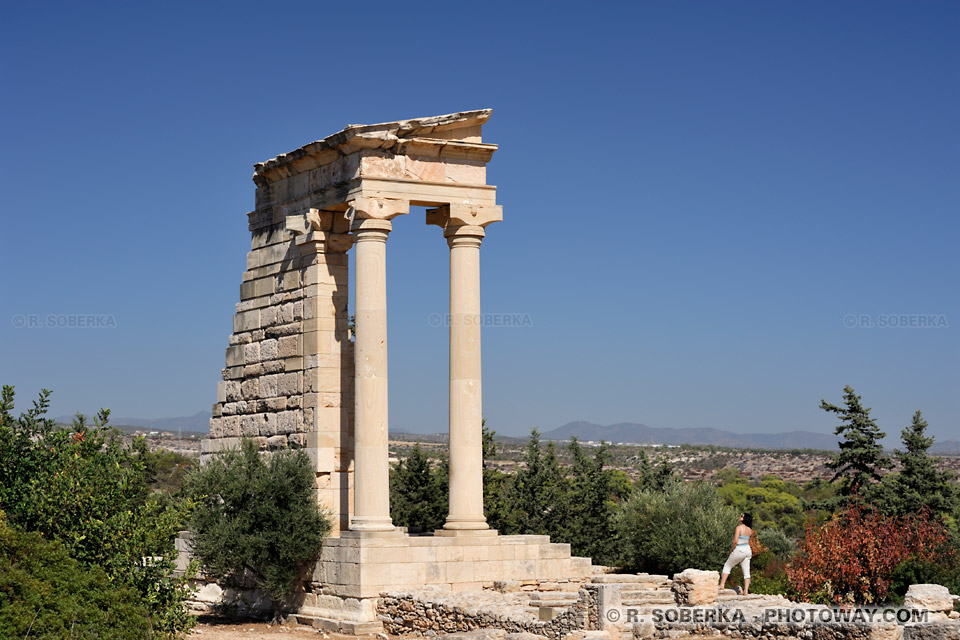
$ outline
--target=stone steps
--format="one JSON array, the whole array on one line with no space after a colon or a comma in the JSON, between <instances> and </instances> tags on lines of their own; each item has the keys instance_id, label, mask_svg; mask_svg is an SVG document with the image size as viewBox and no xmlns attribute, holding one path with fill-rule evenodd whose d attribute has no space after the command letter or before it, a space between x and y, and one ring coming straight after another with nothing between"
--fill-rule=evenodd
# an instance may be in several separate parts
<instances>
[{"instance_id":1,"label":"stone steps","mask_svg":"<svg viewBox=\"0 0 960 640\"><path fill-rule=\"evenodd\" d=\"M601 575L595 575L590 577L589 582L596 584L625 584L648 583L660 584L669 583L669 579L666 575L650 574L605 574Z\"/></svg>"}]
</instances>

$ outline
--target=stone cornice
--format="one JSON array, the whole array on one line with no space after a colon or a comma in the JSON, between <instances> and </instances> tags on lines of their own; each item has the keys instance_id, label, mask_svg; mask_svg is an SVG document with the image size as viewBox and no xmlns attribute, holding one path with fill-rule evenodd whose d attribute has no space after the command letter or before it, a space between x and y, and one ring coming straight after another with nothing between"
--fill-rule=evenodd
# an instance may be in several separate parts
<instances>
[{"instance_id":1,"label":"stone cornice","mask_svg":"<svg viewBox=\"0 0 960 640\"><path fill-rule=\"evenodd\" d=\"M493 110L485 109L431 117L368 125L350 125L339 132L262 163L256 164L253 180L259 187L333 162L339 158L366 149L381 149L400 155L410 154L431 157L471 159L488 162L498 145L481 143L478 135L469 135L470 141L451 137L458 129L471 133L488 120Z\"/></svg>"}]
</instances>

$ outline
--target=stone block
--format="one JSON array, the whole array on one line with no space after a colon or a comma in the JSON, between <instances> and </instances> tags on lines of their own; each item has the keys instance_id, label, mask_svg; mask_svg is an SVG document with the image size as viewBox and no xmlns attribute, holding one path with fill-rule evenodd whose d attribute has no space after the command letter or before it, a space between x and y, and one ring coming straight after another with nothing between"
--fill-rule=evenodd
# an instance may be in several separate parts
<instances>
[{"instance_id":1,"label":"stone block","mask_svg":"<svg viewBox=\"0 0 960 640\"><path fill-rule=\"evenodd\" d=\"M239 344L231 346L226 349L226 363L227 367L241 366L245 364L244 355L244 346Z\"/></svg>"},{"instance_id":2,"label":"stone block","mask_svg":"<svg viewBox=\"0 0 960 640\"><path fill-rule=\"evenodd\" d=\"M277 395L286 396L292 396L300 393L300 374L295 372L280 374L277 385Z\"/></svg>"},{"instance_id":3,"label":"stone block","mask_svg":"<svg viewBox=\"0 0 960 640\"><path fill-rule=\"evenodd\" d=\"M269 338L260 343L260 360L262 361L278 359L279 355L278 339Z\"/></svg>"},{"instance_id":4,"label":"stone block","mask_svg":"<svg viewBox=\"0 0 960 640\"><path fill-rule=\"evenodd\" d=\"M240 417L240 429L242 437L255 437L259 435L259 421L257 416L253 415L244 415Z\"/></svg>"},{"instance_id":5,"label":"stone block","mask_svg":"<svg viewBox=\"0 0 960 640\"><path fill-rule=\"evenodd\" d=\"M249 379L243 381L241 384L241 396L245 399L255 399L259 398L259 379Z\"/></svg>"},{"instance_id":6,"label":"stone block","mask_svg":"<svg viewBox=\"0 0 960 640\"><path fill-rule=\"evenodd\" d=\"M241 389L241 385L239 381L231 380L223 381L223 385L225 402L235 402L242 399Z\"/></svg>"},{"instance_id":7,"label":"stone block","mask_svg":"<svg viewBox=\"0 0 960 640\"><path fill-rule=\"evenodd\" d=\"M256 342L244 345L244 361L245 365L251 365L260 362L260 343Z\"/></svg>"},{"instance_id":8,"label":"stone block","mask_svg":"<svg viewBox=\"0 0 960 640\"><path fill-rule=\"evenodd\" d=\"M447 564L447 581L452 583L465 582L472 582L476 581L475 574L475 563L468 561L454 561ZM442 550L438 549L438 552Z\"/></svg>"},{"instance_id":9,"label":"stone block","mask_svg":"<svg viewBox=\"0 0 960 640\"><path fill-rule=\"evenodd\" d=\"M277 433L287 434L302 431L303 427L299 412L295 411L283 411L276 414L277 418Z\"/></svg>"},{"instance_id":10,"label":"stone block","mask_svg":"<svg viewBox=\"0 0 960 640\"><path fill-rule=\"evenodd\" d=\"M718 595L720 574L716 571L704 571L693 569L688 569L673 576L673 584L672 588L676 602L679 606L691 606L715 603Z\"/></svg>"},{"instance_id":11,"label":"stone block","mask_svg":"<svg viewBox=\"0 0 960 640\"><path fill-rule=\"evenodd\" d=\"M902 640L960 640L960 622L954 621L944 622L937 622L917 623L906 625L903 629Z\"/></svg>"},{"instance_id":12,"label":"stone block","mask_svg":"<svg viewBox=\"0 0 960 640\"><path fill-rule=\"evenodd\" d=\"M955 597L951 595L947 587L935 584L913 584L908 589L904 599L904 608L937 612L948 612L953 610L955 605Z\"/></svg>"},{"instance_id":13,"label":"stone block","mask_svg":"<svg viewBox=\"0 0 960 640\"><path fill-rule=\"evenodd\" d=\"M221 419L222 435L228 437L238 437L242 436L239 424L240 419L239 416L229 416Z\"/></svg>"},{"instance_id":14,"label":"stone block","mask_svg":"<svg viewBox=\"0 0 960 640\"><path fill-rule=\"evenodd\" d=\"M279 338L278 343L278 349L279 357L284 358L302 356L300 344L300 336L295 335L293 336L287 336Z\"/></svg>"},{"instance_id":15,"label":"stone block","mask_svg":"<svg viewBox=\"0 0 960 640\"><path fill-rule=\"evenodd\" d=\"M274 374L272 375L265 375L260 378L259 385L260 397L264 398L278 396L278 384L280 376L279 374Z\"/></svg>"},{"instance_id":16,"label":"stone block","mask_svg":"<svg viewBox=\"0 0 960 640\"><path fill-rule=\"evenodd\" d=\"M279 316L277 307L272 305L266 306L260 309L260 327L270 327L279 323Z\"/></svg>"},{"instance_id":17,"label":"stone block","mask_svg":"<svg viewBox=\"0 0 960 640\"><path fill-rule=\"evenodd\" d=\"M433 547L414 547L412 546L407 549L407 561L417 563L431 563L436 562L436 549Z\"/></svg>"},{"instance_id":18,"label":"stone block","mask_svg":"<svg viewBox=\"0 0 960 640\"><path fill-rule=\"evenodd\" d=\"M437 562L449 562L453 563L463 561L463 548L459 546L444 546L437 548L436 553Z\"/></svg>"},{"instance_id":19,"label":"stone block","mask_svg":"<svg viewBox=\"0 0 960 640\"><path fill-rule=\"evenodd\" d=\"M234 332L236 333L246 331L251 331L260 328L260 310L252 310L240 313L239 313L234 316Z\"/></svg>"}]
</instances>

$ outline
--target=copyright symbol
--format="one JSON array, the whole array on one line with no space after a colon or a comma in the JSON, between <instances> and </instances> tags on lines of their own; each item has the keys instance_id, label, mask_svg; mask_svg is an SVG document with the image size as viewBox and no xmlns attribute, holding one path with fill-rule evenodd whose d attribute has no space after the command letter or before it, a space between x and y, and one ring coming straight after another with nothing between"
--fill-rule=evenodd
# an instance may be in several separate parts
<instances>
[{"instance_id":1,"label":"copyright symbol","mask_svg":"<svg viewBox=\"0 0 960 640\"><path fill-rule=\"evenodd\" d=\"M21 314L17 314L12 317L12 324L14 328L22 328L26 326L26 317Z\"/></svg>"},{"instance_id":2,"label":"copyright symbol","mask_svg":"<svg viewBox=\"0 0 960 640\"><path fill-rule=\"evenodd\" d=\"M437 327L441 325L443 319L441 314L437 313L433 313L428 317L428 322L431 327Z\"/></svg>"},{"instance_id":3,"label":"copyright symbol","mask_svg":"<svg viewBox=\"0 0 960 640\"><path fill-rule=\"evenodd\" d=\"M620 614L619 610L615 609L611 609L607 611L606 616L607 620L611 622L617 622L620 618Z\"/></svg>"},{"instance_id":4,"label":"copyright symbol","mask_svg":"<svg viewBox=\"0 0 960 640\"><path fill-rule=\"evenodd\" d=\"M844 316L843 321L844 327L848 328L852 328L856 327L857 323L857 317L853 314L848 314Z\"/></svg>"}]
</instances>

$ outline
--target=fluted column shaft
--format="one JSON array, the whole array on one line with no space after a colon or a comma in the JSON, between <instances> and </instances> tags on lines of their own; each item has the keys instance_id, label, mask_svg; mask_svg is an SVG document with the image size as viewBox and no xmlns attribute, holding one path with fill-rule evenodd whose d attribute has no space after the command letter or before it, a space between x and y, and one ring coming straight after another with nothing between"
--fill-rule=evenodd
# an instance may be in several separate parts
<instances>
[{"instance_id":1,"label":"fluted column shaft","mask_svg":"<svg viewBox=\"0 0 960 640\"><path fill-rule=\"evenodd\" d=\"M483 510L483 481L481 363L481 330L479 252L484 232L481 226L464 225L448 227L445 232L450 247L449 406L449 441L450 453L449 512L444 529L488 529Z\"/></svg>"},{"instance_id":2,"label":"fluted column shaft","mask_svg":"<svg viewBox=\"0 0 960 640\"><path fill-rule=\"evenodd\" d=\"M387 333L386 300L386 240L392 226L389 220L361 219L353 223L356 251L355 288L355 498L354 514L350 526L351 530L381 531L394 529L389 509L388 416Z\"/></svg>"}]
</instances>

